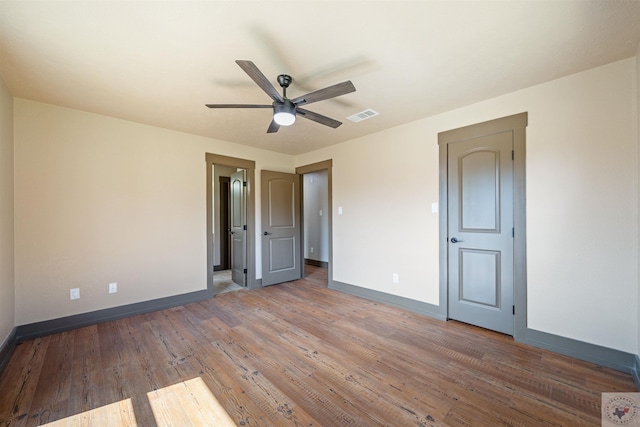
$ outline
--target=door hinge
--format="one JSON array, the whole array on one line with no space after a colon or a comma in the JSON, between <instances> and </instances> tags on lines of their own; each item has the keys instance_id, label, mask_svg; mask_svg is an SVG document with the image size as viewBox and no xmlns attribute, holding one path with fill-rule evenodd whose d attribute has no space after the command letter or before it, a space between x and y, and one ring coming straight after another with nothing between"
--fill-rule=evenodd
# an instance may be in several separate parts
<instances>
[{"instance_id":1,"label":"door hinge","mask_svg":"<svg viewBox=\"0 0 640 427\"><path fill-rule=\"evenodd\" d=\"M247 274L247 270L246 267L243 271L244 274Z\"/></svg>"},{"instance_id":2,"label":"door hinge","mask_svg":"<svg viewBox=\"0 0 640 427\"><path fill-rule=\"evenodd\" d=\"M512 228L512 237L515 237L515 230L516 229Z\"/></svg>"},{"instance_id":3,"label":"door hinge","mask_svg":"<svg viewBox=\"0 0 640 427\"><path fill-rule=\"evenodd\" d=\"M246 232L247 228L247 225L245 225L247 224L243 225L243 230L245 230Z\"/></svg>"},{"instance_id":4,"label":"door hinge","mask_svg":"<svg viewBox=\"0 0 640 427\"><path fill-rule=\"evenodd\" d=\"M515 305L512 306L512 312L514 316L515 314Z\"/></svg>"},{"instance_id":5,"label":"door hinge","mask_svg":"<svg viewBox=\"0 0 640 427\"><path fill-rule=\"evenodd\" d=\"M247 187L247 181L243 181L243 187Z\"/></svg>"},{"instance_id":6,"label":"door hinge","mask_svg":"<svg viewBox=\"0 0 640 427\"><path fill-rule=\"evenodd\" d=\"M514 160L514 150L512 150L512 160Z\"/></svg>"}]
</instances>

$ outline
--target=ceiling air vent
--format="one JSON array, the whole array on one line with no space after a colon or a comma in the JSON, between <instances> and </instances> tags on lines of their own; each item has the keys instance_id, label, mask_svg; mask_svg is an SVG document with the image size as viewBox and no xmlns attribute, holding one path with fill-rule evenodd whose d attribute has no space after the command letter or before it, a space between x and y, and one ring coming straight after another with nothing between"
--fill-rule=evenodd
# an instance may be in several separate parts
<instances>
[{"instance_id":1,"label":"ceiling air vent","mask_svg":"<svg viewBox=\"0 0 640 427\"><path fill-rule=\"evenodd\" d=\"M371 109L368 109L361 112L348 117L347 118L351 121L356 123L370 118L379 115L379 113Z\"/></svg>"}]
</instances>

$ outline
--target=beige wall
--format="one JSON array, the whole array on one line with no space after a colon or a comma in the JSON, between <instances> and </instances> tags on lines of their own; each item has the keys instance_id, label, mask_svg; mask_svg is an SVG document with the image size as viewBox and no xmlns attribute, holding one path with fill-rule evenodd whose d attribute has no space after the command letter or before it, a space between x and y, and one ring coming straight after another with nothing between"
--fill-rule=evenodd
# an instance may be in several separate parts
<instances>
[{"instance_id":1,"label":"beige wall","mask_svg":"<svg viewBox=\"0 0 640 427\"><path fill-rule=\"evenodd\" d=\"M333 242L334 280L431 303L438 304L438 215L431 212L431 204L438 201L438 132L525 111L529 112L527 135L528 327L637 354L639 345L639 217L636 58L632 58L297 157L288 156L19 99L15 99L15 258L16 320L17 325L203 289L206 277L204 152L210 152L257 161L257 181L261 169L292 171L297 166L333 158ZM69 301L70 287L81 287L81 300ZM107 295L107 283L118 281L119 294ZM259 212L260 198L258 181L255 207ZM400 283L392 284L392 273L399 273Z\"/></svg>"},{"instance_id":2,"label":"beige wall","mask_svg":"<svg viewBox=\"0 0 640 427\"><path fill-rule=\"evenodd\" d=\"M636 140L638 148L638 161L640 165L640 44L639 44L636 56L636 101L635 106L637 115L636 126ZM635 353L640 356L640 266L638 267L638 285L639 283L637 307L639 307L638 312L638 321L636 325L636 334L638 338L638 347ZM638 210L640 213L640 178L639 176L638 185ZM640 241L640 222L638 228L638 241ZM640 265L640 253L639 255L638 264Z\"/></svg>"},{"instance_id":3,"label":"beige wall","mask_svg":"<svg viewBox=\"0 0 640 427\"><path fill-rule=\"evenodd\" d=\"M13 132L13 98L6 87L2 79L0 79L0 347L10 334L15 325L14 255L14 168L13 159L14 155Z\"/></svg>"},{"instance_id":4,"label":"beige wall","mask_svg":"<svg viewBox=\"0 0 640 427\"><path fill-rule=\"evenodd\" d=\"M636 100L636 59L631 58L379 133L297 157L296 166L333 158L333 240L334 280L435 304L439 301L438 272L438 215L431 212L431 204L438 201L438 132L526 111L530 114L527 135L527 174L528 327L538 330L633 353L638 353L638 150ZM400 283L392 283L392 273L399 273ZM343 215L337 215L337 207L343 207Z\"/></svg>"},{"instance_id":5,"label":"beige wall","mask_svg":"<svg viewBox=\"0 0 640 427\"><path fill-rule=\"evenodd\" d=\"M19 325L200 290L206 287L206 181L205 153L209 152L256 161L256 169L293 170L293 157L284 155L21 99L15 99L15 241L16 321ZM80 287L81 299L69 300L69 288ZM118 282L118 293L109 295L107 291L109 282Z\"/></svg>"}]
</instances>

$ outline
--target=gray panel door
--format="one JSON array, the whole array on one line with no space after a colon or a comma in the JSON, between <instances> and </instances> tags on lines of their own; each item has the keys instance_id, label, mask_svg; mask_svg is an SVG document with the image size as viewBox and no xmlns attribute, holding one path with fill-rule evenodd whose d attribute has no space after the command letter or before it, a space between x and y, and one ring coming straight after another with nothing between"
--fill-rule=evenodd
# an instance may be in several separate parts
<instances>
[{"instance_id":1,"label":"gray panel door","mask_svg":"<svg viewBox=\"0 0 640 427\"><path fill-rule=\"evenodd\" d=\"M245 187L245 171L241 170L231 175L230 187L231 191L230 204L231 217L230 222L231 260L232 280L239 285L246 286L246 229Z\"/></svg>"},{"instance_id":2,"label":"gray panel door","mask_svg":"<svg viewBox=\"0 0 640 427\"><path fill-rule=\"evenodd\" d=\"M448 144L448 218L449 284L448 288L449 318L512 335L514 330L513 301L514 284L513 237L513 133L510 131Z\"/></svg>"},{"instance_id":3,"label":"gray panel door","mask_svg":"<svg viewBox=\"0 0 640 427\"><path fill-rule=\"evenodd\" d=\"M262 237L262 285L265 286L298 279L302 277L300 246L301 235L300 212L299 175L286 173L262 170L261 175L261 221L263 230Z\"/></svg>"}]
</instances>

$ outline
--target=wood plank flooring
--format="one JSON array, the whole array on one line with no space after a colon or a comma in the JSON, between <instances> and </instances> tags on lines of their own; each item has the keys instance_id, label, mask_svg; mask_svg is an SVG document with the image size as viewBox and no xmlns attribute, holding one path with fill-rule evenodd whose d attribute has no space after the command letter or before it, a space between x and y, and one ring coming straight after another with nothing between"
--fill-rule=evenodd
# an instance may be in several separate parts
<instances>
[{"instance_id":1,"label":"wood plank flooring","mask_svg":"<svg viewBox=\"0 0 640 427\"><path fill-rule=\"evenodd\" d=\"M243 290L221 294L210 300L30 340L19 345L0 377L0 426L67 425L200 425L218 416L240 426L558 426L600 426L601 392L636 391L630 375L514 342L513 338L456 322L445 322L326 289L326 270L308 265L306 279L252 291Z\"/></svg>"}]
</instances>

